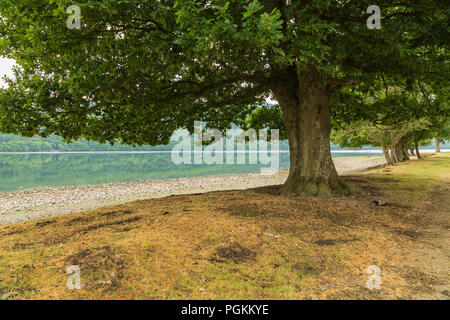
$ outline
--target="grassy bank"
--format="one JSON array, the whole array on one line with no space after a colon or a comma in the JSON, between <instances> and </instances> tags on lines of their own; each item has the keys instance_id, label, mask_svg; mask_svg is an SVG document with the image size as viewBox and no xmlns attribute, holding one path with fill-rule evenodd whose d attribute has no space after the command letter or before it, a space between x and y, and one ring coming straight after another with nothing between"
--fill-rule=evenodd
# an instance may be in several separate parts
<instances>
[{"instance_id":1,"label":"grassy bank","mask_svg":"<svg viewBox=\"0 0 450 320\"><path fill-rule=\"evenodd\" d=\"M0 296L6 299L119 299L127 298L150 299L299 299L448 298L449 276L439 270L449 268L444 256L448 250L448 217L443 213L449 205L450 157L444 155L370 171L366 174L345 178L361 191L358 196L327 199L279 197L279 186L240 191L226 191L195 195L182 195L142 201L44 220L0 227ZM68 290L66 268L72 265L80 266L83 290ZM370 290L364 285L369 276L366 272L369 265L378 265L382 272L381 290ZM377 206L373 200L381 200L387 205ZM434 256L436 261L428 261L428 251Z\"/></svg>"}]
</instances>

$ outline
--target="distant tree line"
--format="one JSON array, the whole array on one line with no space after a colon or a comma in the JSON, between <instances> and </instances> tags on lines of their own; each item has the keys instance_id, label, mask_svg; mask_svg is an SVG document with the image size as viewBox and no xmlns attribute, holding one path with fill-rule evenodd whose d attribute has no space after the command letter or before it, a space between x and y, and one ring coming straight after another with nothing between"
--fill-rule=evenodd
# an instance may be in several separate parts
<instances>
[{"instance_id":1,"label":"distant tree line","mask_svg":"<svg viewBox=\"0 0 450 320\"><path fill-rule=\"evenodd\" d=\"M381 149L388 164L392 165L409 159L409 156L414 155L421 159L419 147L432 145L436 152L441 152L440 147L450 140L450 116L449 94L444 82L432 81L427 85L420 81L399 83L380 74L379 86L353 96L351 100L347 97L349 92L341 91L338 101L332 110L333 118L333 128L331 136L332 142L344 147L356 147L364 145L370 145ZM359 119L355 119L354 114L357 104L366 105L365 111L360 114ZM344 110L341 105L346 104L348 108Z\"/></svg>"},{"instance_id":2,"label":"distant tree line","mask_svg":"<svg viewBox=\"0 0 450 320\"><path fill-rule=\"evenodd\" d=\"M0 135L0 152L40 152L63 151L141 151L164 150L171 150L171 145L159 146L154 147L148 146L138 146L134 147L117 143L112 145L110 144L101 144L97 142L89 141L81 139L72 143L65 143L62 138L55 135L53 135L47 138L35 137L30 138L7 134L5 135Z\"/></svg>"},{"instance_id":3,"label":"distant tree line","mask_svg":"<svg viewBox=\"0 0 450 320\"><path fill-rule=\"evenodd\" d=\"M102 144L93 141L89 141L82 139L72 143L67 143L60 137L53 135L47 138L35 137L30 138L9 134L0 135L0 152L49 152L56 151L65 152L88 151L168 151L172 149L173 144L152 147L147 145L134 147L117 143L112 145L110 144ZM336 144L331 144L331 150L367 150L375 148L367 141L361 141L362 143L350 145L344 144L340 146ZM289 150L288 142L285 140L280 142L280 150ZM432 148L434 145L431 140L421 142L421 146ZM442 148L447 147L441 143ZM338 143L342 142L335 140Z\"/></svg>"}]
</instances>

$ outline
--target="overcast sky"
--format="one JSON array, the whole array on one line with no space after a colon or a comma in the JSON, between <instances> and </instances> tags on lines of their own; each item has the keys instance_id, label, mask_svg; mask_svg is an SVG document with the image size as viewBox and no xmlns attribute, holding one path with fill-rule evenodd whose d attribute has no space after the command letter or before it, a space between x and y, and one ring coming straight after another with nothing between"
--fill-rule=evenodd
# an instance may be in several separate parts
<instances>
[{"instance_id":1,"label":"overcast sky","mask_svg":"<svg viewBox=\"0 0 450 320\"><path fill-rule=\"evenodd\" d=\"M0 57L0 87L4 87L5 83L3 79L5 75L10 76L10 77L13 75L12 70L12 68L14 64L14 60L7 59Z\"/></svg>"}]
</instances>

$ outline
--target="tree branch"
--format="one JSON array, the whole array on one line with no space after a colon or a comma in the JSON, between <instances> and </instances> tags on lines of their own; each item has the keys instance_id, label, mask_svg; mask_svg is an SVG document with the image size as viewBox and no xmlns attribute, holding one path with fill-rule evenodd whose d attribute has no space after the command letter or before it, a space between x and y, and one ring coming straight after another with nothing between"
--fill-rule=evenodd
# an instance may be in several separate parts
<instances>
[{"instance_id":1,"label":"tree branch","mask_svg":"<svg viewBox=\"0 0 450 320\"><path fill-rule=\"evenodd\" d=\"M344 80L334 79L330 78L329 80L328 78L327 84L333 86L351 86L360 84L362 82L355 80Z\"/></svg>"}]
</instances>

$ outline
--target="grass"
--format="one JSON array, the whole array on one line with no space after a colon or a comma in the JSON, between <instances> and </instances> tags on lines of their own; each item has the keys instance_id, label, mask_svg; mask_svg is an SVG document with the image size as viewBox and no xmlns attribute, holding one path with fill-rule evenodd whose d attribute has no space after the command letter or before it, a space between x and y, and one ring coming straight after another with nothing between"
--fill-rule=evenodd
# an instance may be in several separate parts
<instances>
[{"instance_id":1,"label":"grass","mask_svg":"<svg viewBox=\"0 0 450 320\"><path fill-rule=\"evenodd\" d=\"M335 299L355 299L436 297L440 293L433 290L436 281L446 281L431 275L422 282L410 282L411 269L417 273L411 258L404 253L415 249L420 240L433 204L432 197L436 187L450 181L450 157L444 155L373 170L362 175L345 178L349 183L360 190L360 195L327 199L279 197L280 187L276 186L243 191L214 192L200 195L183 195L142 201L44 220L0 227L0 299ZM365 287L369 265L379 265L383 273L383 285L381 290L371 291ZM68 290L66 268L71 265L78 265L81 270L82 290ZM377 206L372 202L379 198L389 205Z\"/></svg>"}]
</instances>

